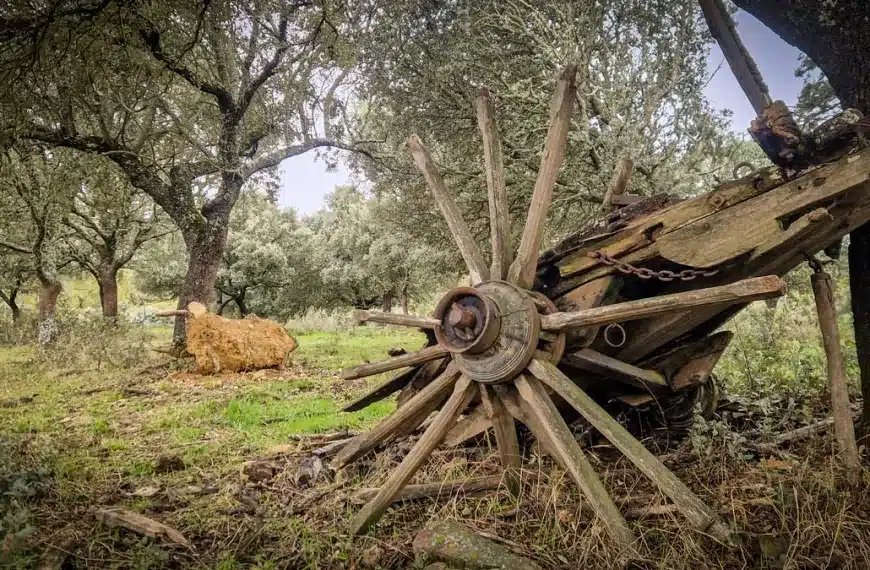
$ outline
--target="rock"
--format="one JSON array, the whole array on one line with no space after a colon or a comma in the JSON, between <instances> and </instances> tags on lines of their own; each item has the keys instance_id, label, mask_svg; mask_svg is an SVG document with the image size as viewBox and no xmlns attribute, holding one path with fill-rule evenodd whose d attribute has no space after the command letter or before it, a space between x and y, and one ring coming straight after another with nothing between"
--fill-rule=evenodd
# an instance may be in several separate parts
<instances>
[{"instance_id":1,"label":"rock","mask_svg":"<svg viewBox=\"0 0 870 570\"><path fill-rule=\"evenodd\" d=\"M413 548L416 554L424 553L449 565L470 569L487 570L491 569L520 570L542 570L540 566L526 558L515 554L499 544L475 533L460 523L450 520L439 520L431 523L418 533L413 542Z\"/></svg>"},{"instance_id":2,"label":"rock","mask_svg":"<svg viewBox=\"0 0 870 570\"><path fill-rule=\"evenodd\" d=\"M277 465L270 461L257 460L246 462L243 466L243 472L249 481L257 483L267 481L273 478L278 471Z\"/></svg>"},{"instance_id":3,"label":"rock","mask_svg":"<svg viewBox=\"0 0 870 570\"><path fill-rule=\"evenodd\" d=\"M185 465L182 459L176 455L163 455L158 458L155 465L155 472L160 473L167 473L185 469Z\"/></svg>"},{"instance_id":4,"label":"rock","mask_svg":"<svg viewBox=\"0 0 870 570\"><path fill-rule=\"evenodd\" d=\"M310 456L302 459L300 465L294 478L295 483L299 487L308 487L313 485L317 480L323 469L323 463L320 457L316 456Z\"/></svg>"}]
</instances>

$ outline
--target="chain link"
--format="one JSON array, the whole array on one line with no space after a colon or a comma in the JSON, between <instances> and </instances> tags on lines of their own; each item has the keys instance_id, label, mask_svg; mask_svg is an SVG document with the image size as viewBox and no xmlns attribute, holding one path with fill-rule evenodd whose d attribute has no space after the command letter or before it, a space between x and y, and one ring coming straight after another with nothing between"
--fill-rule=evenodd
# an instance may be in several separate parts
<instances>
[{"instance_id":1,"label":"chain link","mask_svg":"<svg viewBox=\"0 0 870 570\"><path fill-rule=\"evenodd\" d=\"M622 273L635 276L642 279L650 279L655 278L664 282L670 282L678 279L682 281L691 281L698 277L710 277L716 275L719 271L718 269L706 270L685 269L678 272L667 270L655 271L648 268L639 268L612 257L600 249L588 252L588 256L599 261L604 264L615 268Z\"/></svg>"}]
</instances>

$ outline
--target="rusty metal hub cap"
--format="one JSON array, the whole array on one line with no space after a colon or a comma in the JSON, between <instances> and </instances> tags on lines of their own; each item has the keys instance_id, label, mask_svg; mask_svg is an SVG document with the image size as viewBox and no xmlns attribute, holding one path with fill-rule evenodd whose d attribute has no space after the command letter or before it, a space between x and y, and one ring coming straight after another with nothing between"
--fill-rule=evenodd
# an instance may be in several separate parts
<instances>
[{"instance_id":1,"label":"rusty metal hub cap","mask_svg":"<svg viewBox=\"0 0 870 570\"><path fill-rule=\"evenodd\" d=\"M435 328L435 334L439 344L452 353L459 369L477 382L493 384L511 380L527 366L538 348L540 325L537 308L529 293L509 283L501 281L488 281L471 288L464 287L451 290L439 303L433 316L440 322Z\"/></svg>"}]
</instances>

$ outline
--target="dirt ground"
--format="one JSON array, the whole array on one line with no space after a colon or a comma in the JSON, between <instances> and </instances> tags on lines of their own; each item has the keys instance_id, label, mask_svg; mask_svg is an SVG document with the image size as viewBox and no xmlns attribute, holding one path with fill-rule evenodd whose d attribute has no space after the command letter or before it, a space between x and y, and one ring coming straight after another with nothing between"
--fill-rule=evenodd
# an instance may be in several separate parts
<instances>
[{"instance_id":1,"label":"dirt ground","mask_svg":"<svg viewBox=\"0 0 870 570\"><path fill-rule=\"evenodd\" d=\"M345 383L336 376L340 367L382 357L391 346L417 347L421 340L413 335L378 331L358 334L319 333L299 336L300 347L288 369L202 377L156 364L134 370L46 369L30 349L0 349L0 534L3 538L0 567L33 568L52 560L57 568L313 568L423 568L427 561L415 557L410 545L416 532L431 518L455 518L548 568L614 568L619 554L566 474L527 446L520 499L512 499L504 489L478 496L453 496L392 506L370 536L352 539L345 528L360 506L353 492L382 483L408 450L409 444L395 445L336 474L326 466L310 481L311 453L339 432L364 430L393 409L389 401L349 415L339 408L380 378ZM737 532L735 545L723 545L693 531L640 472L604 442L583 436L591 461L640 539L640 558L631 562L632 568L870 568L870 474L863 472L864 485L851 489L842 483L829 432L781 446L767 446L776 435L827 417L823 399L783 399L775 402L731 401L713 422L701 422L682 440L661 433L644 441ZM414 482L446 481L499 473L497 461L484 442L457 450L439 450ZM113 527L98 520L100 508L125 508L177 529L191 545L189 549Z\"/></svg>"}]
</instances>

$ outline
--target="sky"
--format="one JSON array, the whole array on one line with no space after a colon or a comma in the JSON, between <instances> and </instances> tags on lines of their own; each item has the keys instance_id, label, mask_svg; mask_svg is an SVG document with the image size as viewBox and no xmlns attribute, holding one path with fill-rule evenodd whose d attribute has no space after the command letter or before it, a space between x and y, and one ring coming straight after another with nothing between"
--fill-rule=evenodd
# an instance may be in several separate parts
<instances>
[{"instance_id":1,"label":"sky","mask_svg":"<svg viewBox=\"0 0 870 570\"><path fill-rule=\"evenodd\" d=\"M747 48L754 58L768 86L772 98L784 100L789 107L795 104L803 82L793 74L798 64L799 52L746 12L740 11L736 16L738 32ZM325 195L337 185L348 184L351 180L351 173L341 164L333 172L328 172L324 161L318 161L313 151L287 160L280 167L281 190L279 196L279 204L283 207L293 207L302 215L312 214L323 207ZM708 68L711 73L718 69L704 91L708 99L716 108L732 110L732 131L744 134L755 114L724 59L721 51L715 43L708 59Z\"/></svg>"}]
</instances>

